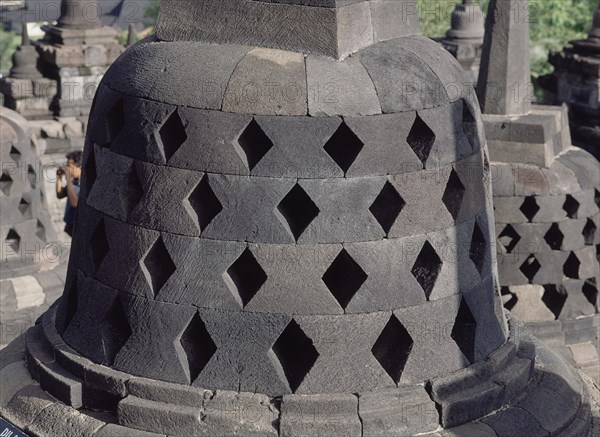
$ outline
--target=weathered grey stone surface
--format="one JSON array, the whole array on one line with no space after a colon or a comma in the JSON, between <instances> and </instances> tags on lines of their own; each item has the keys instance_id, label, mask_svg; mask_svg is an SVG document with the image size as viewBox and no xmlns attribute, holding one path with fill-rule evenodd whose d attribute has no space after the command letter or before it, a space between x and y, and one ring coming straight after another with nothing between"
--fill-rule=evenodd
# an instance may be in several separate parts
<instances>
[{"instance_id":1,"label":"weathered grey stone surface","mask_svg":"<svg viewBox=\"0 0 600 437\"><path fill-rule=\"evenodd\" d=\"M528 0L519 0L513 3L503 0L491 1L487 17L486 26L487 30L484 40L482 56L482 61L477 91L483 112L487 114L514 115L521 115L528 112L533 93L533 88L530 82L530 64L528 56L520 56L522 47L526 46L529 40L529 21L522 19L523 15L528 13ZM512 62L513 59L520 59L520 62ZM514 18L517 13L520 17ZM516 85L516 89L511 88Z\"/></svg>"}]
</instances>

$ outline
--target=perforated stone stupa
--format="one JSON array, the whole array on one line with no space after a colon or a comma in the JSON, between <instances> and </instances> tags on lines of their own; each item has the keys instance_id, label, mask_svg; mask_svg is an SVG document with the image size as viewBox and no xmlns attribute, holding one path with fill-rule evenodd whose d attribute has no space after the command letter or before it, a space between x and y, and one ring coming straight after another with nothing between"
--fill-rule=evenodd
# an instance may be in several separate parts
<instances>
[{"instance_id":1,"label":"perforated stone stupa","mask_svg":"<svg viewBox=\"0 0 600 437\"><path fill-rule=\"evenodd\" d=\"M440 45L419 35L417 15L405 14L405 1L253 0L193 1L163 0L155 35L132 46L112 65L97 93L86 139L83 185L68 276L63 297L28 334L26 344L28 373L20 360L5 366L4 375L18 375L0 411L5 418L37 435L63 435L67 429L94 436L120 435L249 436L400 436L437 433L440 426L465 436L492 434L532 435L541 430L568 436L586 435L590 425L590 400L585 384L574 370L535 341L514 318L508 322L502 308L496 268L491 253L494 230L488 157L477 100L469 86L458 96L444 85L464 82L464 70ZM561 412L550 418L543 413L549 408Z\"/></svg>"},{"instance_id":2,"label":"perforated stone stupa","mask_svg":"<svg viewBox=\"0 0 600 437\"><path fill-rule=\"evenodd\" d=\"M0 172L0 233L2 240L0 255L0 347L4 346L34 324L35 320L60 294L65 282L56 273L61 272L64 279L65 264L61 262L64 254L57 242L57 236L46 205L46 197L42 182L42 168L38 155L38 143L32 135L27 121L17 113L0 107Z\"/></svg>"},{"instance_id":3,"label":"perforated stone stupa","mask_svg":"<svg viewBox=\"0 0 600 437\"><path fill-rule=\"evenodd\" d=\"M500 18L514 13L514 2L497 1L491 2L486 34L479 88L491 158L500 281L505 306L521 320L529 323L538 337L552 346L566 358L600 381L600 371L598 351L600 316L598 312L598 290L600 269L597 256L600 239L600 165L588 152L572 146L566 108L530 104L529 57L521 50L528 45L528 23L516 20L504 21ZM519 11L526 12L527 1L521 1ZM518 57L519 62L510 62Z\"/></svg>"}]
</instances>

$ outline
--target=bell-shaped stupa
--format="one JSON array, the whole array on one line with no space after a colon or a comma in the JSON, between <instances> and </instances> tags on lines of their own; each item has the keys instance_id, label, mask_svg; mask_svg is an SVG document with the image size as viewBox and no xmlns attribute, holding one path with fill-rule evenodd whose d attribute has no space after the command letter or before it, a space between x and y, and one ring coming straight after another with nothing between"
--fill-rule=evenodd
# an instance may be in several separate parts
<instances>
[{"instance_id":1,"label":"bell-shaped stupa","mask_svg":"<svg viewBox=\"0 0 600 437\"><path fill-rule=\"evenodd\" d=\"M440 44L453 55L470 75L474 83L477 83L479 73L484 35L484 25L485 21L483 13L477 0L463 0L461 4L457 4L451 15L451 27L446 33L444 37L439 39Z\"/></svg>"},{"instance_id":2,"label":"bell-shaped stupa","mask_svg":"<svg viewBox=\"0 0 600 437\"><path fill-rule=\"evenodd\" d=\"M0 162L1 166L0 181L0 233L2 237L0 256L0 347L3 347L21 334L29 327L33 325L38 316L50 306L61 294L64 284L67 249L57 241L57 236L48 210L43 183L44 169L38 156L40 143L32 135L28 122L16 112L0 107Z\"/></svg>"},{"instance_id":3,"label":"bell-shaped stupa","mask_svg":"<svg viewBox=\"0 0 600 437\"><path fill-rule=\"evenodd\" d=\"M479 87L486 133L491 157L500 280L505 305L518 318L532 327L537 337L554 347L561 355L596 379L600 381L598 290L600 269L597 256L600 239L600 165L590 154L572 145L566 108L531 104L533 89L530 80L528 51L522 51L529 43L527 21L508 19L510 15L522 16L528 12L528 1L493 0L490 5Z\"/></svg>"},{"instance_id":4,"label":"bell-shaped stupa","mask_svg":"<svg viewBox=\"0 0 600 437\"><path fill-rule=\"evenodd\" d=\"M514 319L508 323L502 307L493 252L494 231L489 164L478 103L470 85L455 91L465 74L459 63L438 44L420 35L414 2L325 0L163 0L155 35L132 46L110 68L97 92L88 128L78 218L64 296L28 334L26 352L30 372L42 388L24 382L2 411L5 418L40 435L60 435L68 427L86 435L134 435L132 430L182 436L399 436L438 432L440 426L471 436L510 429L520 436L542 429L580 436L589 429L590 407L585 386L575 370L540 346ZM18 406L44 403L49 394L61 400L23 419ZM550 407L561 414L550 419L543 413Z\"/></svg>"}]
</instances>

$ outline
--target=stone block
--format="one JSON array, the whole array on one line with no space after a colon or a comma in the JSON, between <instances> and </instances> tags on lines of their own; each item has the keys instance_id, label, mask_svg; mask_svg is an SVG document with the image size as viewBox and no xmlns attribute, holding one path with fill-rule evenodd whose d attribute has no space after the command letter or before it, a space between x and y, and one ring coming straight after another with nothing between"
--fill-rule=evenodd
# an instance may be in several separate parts
<instances>
[{"instance_id":1,"label":"stone block","mask_svg":"<svg viewBox=\"0 0 600 437\"><path fill-rule=\"evenodd\" d=\"M192 377L194 387L213 389L224 389L264 393L270 395L290 392L287 382L280 369L280 364L271 349L290 321L291 316L263 313L237 312L213 310L200 310L199 314L213 345L210 354L206 353L204 365L196 367L197 378Z\"/></svg>"},{"instance_id":2,"label":"stone block","mask_svg":"<svg viewBox=\"0 0 600 437\"><path fill-rule=\"evenodd\" d=\"M392 239L375 242L355 243L346 246L347 252L366 274L366 279L362 285L349 301L344 309L348 313L361 313L417 306L425 303L427 299L422 287L411 272L412 267L415 263L420 250L424 243L424 239L417 237L399 239ZM398 289L402 289L402 293L398 293Z\"/></svg>"},{"instance_id":3,"label":"stone block","mask_svg":"<svg viewBox=\"0 0 600 437\"><path fill-rule=\"evenodd\" d=\"M383 0L381 1L374 1L370 2L372 22L373 22L374 38L375 41L380 41L412 35L420 34L418 14L416 10L411 10L409 5L404 5L393 0ZM401 21L394 17L402 16Z\"/></svg>"},{"instance_id":4,"label":"stone block","mask_svg":"<svg viewBox=\"0 0 600 437\"><path fill-rule=\"evenodd\" d=\"M504 386L503 401L505 403L509 403L526 390L533 374L533 361L523 358L515 358L502 370L492 377L492 382Z\"/></svg>"},{"instance_id":5,"label":"stone block","mask_svg":"<svg viewBox=\"0 0 600 437\"><path fill-rule=\"evenodd\" d=\"M511 163L493 162L490 164L491 178L493 186L493 193L495 197L513 197L515 194L515 186L514 173Z\"/></svg>"},{"instance_id":6,"label":"stone block","mask_svg":"<svg viewBox=\"0 0 600 437\"><path fill-rule=\"evenodd\" d=\"M537 223L552 223L562 221L567 219L567 214L563 206L565 202L566 198L564 195L551 195L549 196L536 196L535 201L539 208L539 209L531 221ZM522 201L525 201L524 197Z\"/></svg>"},{"instance_id":7,"label":"stone block","mask_svg":"<svg viewBox=\"0 0 600 437\"><path fill-rule=\"evenodd\" d=\"M286 220L278 217L275 213L277 207L295 185L294 180L286 179L251 178L220 175L209 175L208 181L212 190L218 199L223 208L203 231L203 237L212 239L272 243L291 243L295 241L294 236L290 231Z\"/></svg>"},{"instance_id":8,"label":"stone block","mask_svg":"<svg viewBox=\"0 0 600 437\"><path fill-rule=\"evenodd\" d=\"M180 128L184 128L186 139L170 158L168 162L169 166L192 170L240 175L250 175L249 163L256 164L257 157L252 147L263 147L262 138L257 138L254 131L250 130L249 151L247 155L239 144L240 137L249 127L253 119L250 115L238 114L232 114L214 111L179 107L170 117L179 117L181 124ZM148 129L147 139L149 149L154 141ZM278 142L269 130L267 134L277 148ZM176 129L170 128L171 135L181 135ZM153 125L151 114L147 114L149 127ZM156 145L157 150L164 146L164 141ZM267 155L262 157L262 161L268 160L270 155L267 151ZM142 111L146 108L142 106L138 108ZM160 138L160 134L155 134L155 138ZM171 119L166 115L165 122ZM273 170L273 175L277 175L274 168ZM313 135L305 131L305 135ZM283 137L281 132L279 138ZM157 125L155 129L159 131Z\"/></svg>"},{"instance_id":9,"label":"stone block","mask_svg":"<svg viewBox=\"0 0 600 437\"><path fill-rule=\"evenodd\" d=\"M436 229L446 229L454 225L454 218L443 201L444 193L452 171L451 165L434 171L413 172L395 176L390 178L389 182L398 193L404 203L397 218L392 222L388 232L388 238L397 238L412 235L420 235ZM422 202L426 202L429 206L427 214L422 207Z\"/></svg>"},{"instance_id":10,"label":"stone block","mask_svg":"<svg viewBox=\"0 0 600 437\"><path fill-rule=\"evenodd\" d=\"M153 284L152 290L157 300L180 304L192 304L202 308L218 308L236 310L244 307L248 303L247 296L238 293L237 286L230 280L225 279L227 272L242 255L246 249L246 245L242 243L184 237L171 234L164 234L162 241L165 251L155 258L158 263L171 261L175 267L160 289L154 289L159 287L159 283ZM147 281L145 276L137 276L140 281ZM140 284L138 289L143 290L145 284ZM125 285L115 285L118 289ZM247 258L241 257L241 263ZM155 275L159 272L154 270ZM133 227L128 228L133 231Z\"/></svg>"},{"instance_id":11,"label":"stone block","mask_svg":"<svg viewBox=\"0 0 600 437\"><path fill-rule=\"evenodd\" d=\"M358 437L362 435L362 427L358 412L358 400L356 396L349 394L324 394L309 396L285 395L282 399L280 425L280 435L286 437L313 435L318 435Z\"/></svg>"},{"instance_id":12,"label":"stone block","mask_svg":"<svg viewBox=\"0 0 600 437\"><path fill-rule=\"evenodd\" d=\"M54 404L49 406L39 413L35 419L25 430L34 435L91 436L104 425L104 423L90 416L83 414L72 408L59 404Z\"/></svg>"},{"instance_id":13,"label":"stone block","mask_svg":"<svg viewBox=\"0 0 600 437\"><path fill-rule=\"evenodd\" d=\"M24 430L42 411L56 402L54 398L49 395L37 385L28 385L17 392L7 405L1 411L2 416L16 426Z\"/></svg>"},{"instance_id":14,"label":"stone block","mask_svg":"<svg viewBox=\"0 0 600 437\"><path fill-rule=\"evenodd\" d=\"M123 436L132 437L167 437L163 434L158 434L150 432L142 431L129 428L114 424L107 424L98 430L94 435L94 437L125 437Z\"/></svg>"},{"instance_id":15,"label":"stone block","mask_svg":"<svg viewBox=\"0 0 600 437\"><path fill-rule=\"evenodd\" d=\"M566 401L564 396L568 396L568 393L564 395L557 392L555 388L550 389L543 387L537 387L531 391L525 399L518 403L518 407L528 412L536 418L542 428L552 433L559 432L568 426L577 412L578 407L573 407Z\"/></svg>"},{"instance_id":16,"label":"stone block","mask_svg":"<svg viewBox=\"0 0 600 437\"><path fill-rule=\"evenodd\" d=\"M185 306L150 301L146 299L132 296L122 296L123 313L127 315L127 321L131 330L131 334L117 354L112 367L116 370L132 374L165 381L187 384L191 383L191 377L190 364L185 353L180 349L180 343L175 341L189 325L195 314L194 308Z\"/></svg>"},{"instance_id":17,"label":"stone block","mask_svg":"<svg viewBox=\"0 0 600 437\"><path fill-rule=\"evenodd\" d=\"M311 340L318 354L317 359L308 373L302 380L295 393L302 394L329 393L334 392L354 393L393 387L398 383L399 375L389 367L385 368L371 350L381 336L391 317L388 311L378 313L335 316L295 316L294 319L305 334ZM344 373L336 370L336 363L346 362Z\"/></svg>"},{"instance_id":18,"label":"stone block","mask_svg":"<svg viewBox=\"0 0 600 437\"><path fill-rule=\"evenodd\" d=\"M578 173L565 165L566 161L559 156L547 169L542 169L542 171L546 177L550 190L549 189L551 195L563 195L578 192L582 189L579 182Z\"/></svg>"},{"instance_id":19,"label":"stone block","mask_svg":"<svg viewBox=\"0 0 600 437\"><path fill-rule=\"evenodd\" d=\"M0 370L0 384L2 388L0 392L0 408L5 408L6 406L17 392L27 386L35 383L28 371L23 361L18 361L8 365Z\"/></svg>"},{"instance_id":20,"label":"stone block","mask_svg":"<svg viewBox=\"0 0 600 437\"><path fill-rule=\"evenodd\" d=\"M455 295L447 298L429 302L423 305L394 311L395 316L411 338L413 343L410 352L401 372L399 384L420 384L424 381L437 376L453 372L465 367L469 362L455 342L450 337L460 304L460 295ZM497 347L493 342L489 342L492 347ZM435 320L434 324L430 320Z\"/></svg>"},{"instance_id":21,"label":"stone block","mask_svg":"<svg viewBox=\"0 0 600 437\"><path fill-rule=\"evenodd\" d=\"M481 422L473 422L455 427L448 430L441 431L440 434L441 437L471 437L475 436L480 437L499 437L496 433L492 428L485 424Z\"/></svg>"},{"instance_id":22,"label":"stone block","mask_svg":"<svg viewBox=\"0 0 600 437\"><path fill-rule=\"evenodd\" d=\"M527 223L527 219L520 209L525 198L517 197L494 197L494 207L496 223Z\"/></svg>"},{"instance_id":23,"label":"stone block","mask_svg":"<svg viewBox=\"0 0 600 437\"><path fill-rule=\"evenodd\" d=\"M391 40L372 46L355 55L358 60L364 65L375 86L380 102L383 113L393 113L437 107L447 105L449 101L448 96L438 77L431 69L428 63L402 46L405 40L399 42Z\"/></svg>"},{"instance_id":24,"label":"stone block","mask_svg":"<svg viewBox=\"0 0 600 437\"><path fill-rule=\"evenodd\" d=\"M225 46L193 44L189 42L161 43L149 38L132 47L116 60L107 73L105 81L108 87L129 95L161 102L197 108L220 110L227 84L236 65L251 49L246 46ZM195 63L182 64L176 69L168 66L184 58L206 60L200 66ZM192 93L187 86L178 85L194 83L196 88ZM132 75L125 72L137 71L141 74Z\"/></svg>"},{"instance_id":25,"label":"stone block","mask_svg":"<svg viewBox=\"0 0 600 437\"><path fill-rule=\"evenodd\" d=\"M376 392L359 394L359 414L362 424L363 434L375 437L399 437L435 431L439 426L439 415L436 406L422 386L407 387L396 389L380 390Z\"/></svg>"},{"instance_id":26,"label":"stone block","mask_svg":"<svg viewBox=\"0 0 600 437\"><path fill-rule=\"evenodd\" d=\"M267 115L308 115L307 100L306 68L303 54L298 53L262 48L255 48L250 51L236 66L227 85L223 100L222 110L228 112Z\"/></svg>"},{"instance_id":27,"label":"stone block","mask_svg":"<svg viewBox=\"0 0 600 437\"><path fill-rule=\"evenodd\" d=\"M31 79L19 79L6 77L1 80L0 84L0 88L5 96L15 100L19 100L31 97L33 97L34 93L34 85Z\"/></svg>"},{"instance_id":28,"label":"stone block","mask_svg":"<svg viewBox=\"0 0 600 437\"><path fill-rule=\"evenodd\" d=\"M249 245L252 256L265 273L266 279L263 285L257 290L250 289L247 291L256 293L244 307L248 311L301 314L343 314L343 309L322 280L323 277L342 249L341 245ZM246 290L234 288L243 294ZM236 272L237 268L233 268L232 273ZM249 262L249 267L254 264Z\"/></svg>"},{"instance_id":29,"label":"stone block","mask_svg":"<svg viewBox=\"0 0 600 437\"><path fill-rule=\"evenodd\" d=\"M386 177L374 177L372 178L335 179L309 180L302 180L298 183L319 210L318 214L297 239L302 244L366 241L379 240L386 234L369 209L380 193L386 182Z\"/></svg>"},{"instance_id":30,"label":"stone block","mask_svg":"<svg viewBox=\"0 0 600 437\"><path fill-rule=\"evenodd\" d=\"M81 408L83 404L82 393L82 381L71 375L54 362L41 365L39 369L39 382L42 389L43 389L62 402L76 409Z\"/></svg>"},{"instance_id":31,"label":"stone block","mask_svg":"<svg viewBox=\"0 0 600 437\"><path fill-rule=\"evenodd\" d=\"M502 406L503 399L504 387L500 385L490 382L485 382L470 389L459 392L441 402L441 423L444 428L451 428L482 417L497 409Z\"/></svg>"},{"instance_id":32,"label":"stone block","mask_svg":"<svg viewBox=\"0 0 600 437\"><path fill-rule=\"evenodd\" d=\"M203 422L206 428L205 434L217 436L224 433L234 436L263 437L274 437L279 434L275 424L279 416L279 403L262 394L254 393L242 393L217 390L212 398L204 403Z\"/></svg>"},{"instance_id":33,"label":"stone block","mask_svg":"<svg viewBox=\"0 0 600 437\"><path fill-rule=\"evenodd\" d=\"M535 437L539 437L548 436L548 432L541 426L534 416L522 408L511 406L505 410L501 411L482 419L482 422L492 428L498 437L510 437L520 434L523 430L527 430L528 436Z\"/></svg>"},{"instance_id":34,"label":"stone block","mask_svg":"<svg viewBox=\"0 0 600 437\"><path fill-rule=\"evenodd\" d=\"M582 190L594 188L597 188L600 177L600 170L598 167L597 162L590 154L583 150L572 146L571 148L567 149L562 156L561 163L568 167L576 175ZM580 190L572 190L576 192Z\"/></svg>"},{"instance_id":35,"label":"stone block","mask_svg":"<svg viewBox=\"0 0 600 437\"><path fill-rule=\"evenodd\" d=\"M409 145L407 139L417 116L411 111L402 113L381 115L366 117L345 117L344 122L357 137L363 145L354 162L352 162L346 173L350 177L379 175L394 175L415 172L423 168L423 164Z\"/></svg>"},{"instance_id":36,"label":"stone block","mask_svg":"<svg viewBox=\"0 0 600 437\"><path fill-rule=\"evenodd\" d=\"M119 425L140 430L150 430L163 434L187 436L196 436L205 435L201 428L202 420L201 416L202 410L200 406L196 407L188 407L152 401L138 398L134 396L128 396L119 402L117 412L119 419Z\"/></svg>"},{"instance_id":37,"label":"stone block","mask_svg":"<svg viewBox=\"0 0 600 437\"><path fill-rule=\"evenodd\" d=\"M262 158L252 152L251 146L259 146L259 138L253 130L248 131L248 142L239 142L249 148L247 152L240 153L240 157L246 155L247 164L252 164L250 170L253 175L269 177L320 178L343 177L344 171L324 148L332 140L335 144L336 135L342 135L343 129L340 118L336 117L276 117L262 116L253 118L273 145ZM356 159L361 160L362 149ZM240 151L239 146L236 150Z\"/></svg>"},{"instance_id":38,"label":"stone block","mask_svg":"<svg viewBox=\"0 0 600 437\"><path fill-rule=\"evenodd\" d=\"M332 116L336 115L353 116L365 116L381 114L381 108L378 96L373 83L363 65L355 59L349 58L340 64L326 58L310 55L306 59L306 63L308 91L308 111L310 116Z\"/></svg>"},{"instance_id":39,"label":"stone block","mask_svg":"<svg viewBox=\"0 0 600 437\"><path fill-rule=\"evenodd\" d=\"M133 396L143 399L177 405L181 405L189 407L199 407L203 406L204 400L211 397L213 393L207 390L203 390L195 387L191 387L138 377L131 377L126 384L127 386L126 391Z\"/></svg>"},{"instance_id":40,"label":"stone block","mask_svg":"<svg viewBox=\"0 0 600 437\"><path fill-rule=\"evenodd\" d=\"M132 376L106 367L95 364L91 364L86 368L85 375L85 385L99 389L122 398L126 396L129 391L129 381Z\"/></svg>"},{"instance_id":41,"label":"stone block","mask_svg":"<svg viewBox=\"0 0 600 437\"><path fill-rule=\"evenodd\" d=\"M533 195L538 196L548 195L550 192L550 187L542 168L536 165L524 164L518 164L512 166L515 184L515 196L529 196Z\"/></svg>"}]
</instances>

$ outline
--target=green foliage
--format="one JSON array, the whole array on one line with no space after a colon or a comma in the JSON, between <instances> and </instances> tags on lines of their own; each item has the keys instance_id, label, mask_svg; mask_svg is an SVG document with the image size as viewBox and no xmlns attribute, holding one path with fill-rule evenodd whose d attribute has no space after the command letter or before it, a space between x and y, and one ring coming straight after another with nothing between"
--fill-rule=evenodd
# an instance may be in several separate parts
<instances>
[{"instance_id":1,"label":"green foliage","mask_svg":"<svg viewBox=\"0 0 600 437\"><path fill-rule=\"evenodd\" d=\"M17 33L13 32L6 31L0 28L0 72L3 74L7 74L10 69L12 65L12 55L20 42L20 37Z\"/></svg>"},{"instance_id":2,"label":"green foliage","mask_svg":"<svg viewBox=\"0 0 600 437\"><path fill-rule=\"evenodd\" d=\"M552 71L552 66L547 62L548 52L560 50L571 40L585 38L590 29L594 10L597 6L597 0L530 0L530 49L532 78L536 78ZM443 36L450 26L450 16L455 5L460 0L417 0L421 23L422 33L429 37L438 37ZM482 10L486 13L489 0L479 0Z\"/></svg>"},{"instance_id":3,"label":"green foliage","mask_svg":"<svg viewBox=\"0 0 600 437\"><path fill-rule=\"evenodd\" d=\"M148 18L152 18L155 22L158 17L159 10L160 6L160 1L158 0L153 0L151 6L146 9L145 16Z\"/></svg>"}]
</instances>

